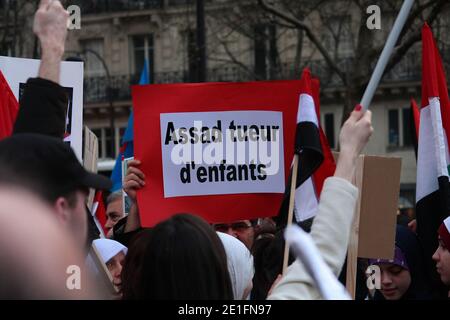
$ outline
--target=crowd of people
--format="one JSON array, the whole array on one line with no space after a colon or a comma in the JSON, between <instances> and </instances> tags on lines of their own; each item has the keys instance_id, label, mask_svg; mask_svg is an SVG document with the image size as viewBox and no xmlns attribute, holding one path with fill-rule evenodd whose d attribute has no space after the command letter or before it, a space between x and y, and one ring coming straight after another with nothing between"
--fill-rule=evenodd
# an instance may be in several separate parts
<instances>
[{"instance_id":1,"label":"crowd of people","mask_svg":"<svg viewBox=\"0 0 450 320\"><path fill-rule=\"evenodd\" d=\"M93 239L88 231L93 219L86 205L89 189L109 190L112 184L108 178L87 171L79 162L71 147L63 142L67 101L63 88L59 84L60 64L64 54L68 14L59 1L42 0L35 16L34 31L40 42L41 50L41 62L38 78L30 79L26 84L12 136L0 142L0 298L41 299L153 299L200 300L322 299L320 293L301 261L291 255L286 273L282 271L284 243L282 229L270 218L210 224L198 216L187 213L179 213L151 228L142 228L136 194L145 185L146 177L140 169L141 162L137 159L130 162L123 186L132 203L129 215L124 217L121 192L111 194L107 200L107 239ZM303 227L309 231L323 259L336 277L340 277L345 263L352 222L359 191L353 184L357 158L367 143L373 131L370 112L356 107L343 126L339 136L340 152L334 175L325 181L316 215L311 224ZM397 226L394 259L388 260L374 258L364 262L365 266L378 265L381 271L381 288L375 291L365 290L360 297L365 299L388 300L445 298L432 280L432 271L438 271L442 285L450 286L450 217L435 232L440 244L432 258L424 256L420 240L412 230L402 226ZM102 269L94 263L87 263L96 253L111 277L114 293L98 279ZM68 284L68 270L70 266L80 267L81 283L74 291ZM428 270L426 260L433 258L437 270ZM36 279L30 283L27 277ZM22 235L27 234L26 242ZM38 247L46 250L33 250Z\"/></svg>"}]
</instances>

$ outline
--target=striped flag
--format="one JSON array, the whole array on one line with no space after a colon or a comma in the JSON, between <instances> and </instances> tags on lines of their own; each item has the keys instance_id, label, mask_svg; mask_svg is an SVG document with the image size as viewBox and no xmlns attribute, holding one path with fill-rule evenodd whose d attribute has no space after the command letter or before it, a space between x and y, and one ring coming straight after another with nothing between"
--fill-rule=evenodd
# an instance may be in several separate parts
<instances>
[{"instance_id":1,"label":"striped flag","mask_svg":"<svg viewBox=\"0 0 450 320\"><path fill-rule=\"evenodd\" d=\"M107 220L106 212L106 208L103 199L103 193L101 190L97 190L95 194L91 212L94 219L94 221L97 227L100 232L102 238L104 238L107 233L107 231L105 227Z\"/></svg>"},{"instance_id":2,"label":"striped flag","mask_svg":"<svg viewBox=\"0 0 450 320\"><path fill-rule=\"evenodd\" d=\"M417 167L416 207L417 225L417 233L422 243L427 260L429 269L434 279L438 278L431 258L438 245L437 231L441 223L449 214L449 199L450 193L448 164L449 166L449 159L448 133L450 132L450 105L444 70L440 56L430 28L426 23L422 30L422 104L420 112L420 118Z\"/></svg>"},{"instance_id":3,"label":"striped flag","mask_svg":"<svg viewBox=\"0 0 450 320\"><path fill-rule=\"evenodd\" d=\"M294 213L296 222L300 222L314 217L316 212L320 195L323 185L325 179L334 174L335 168L335 162L333 157L326 137L320 125L320 101L319 97L320 85L318 79L312 79L309 69L305 68L302 75L297 118L297 125L295 141L295 151L299 156L298 172L295 196L295 206ZM286 226L288 213L289 201L289 188L287 188L277 221L278 228Z\"/></svg>"},{"instance_id":4,"label":"striped flag","mask_svg":"<svg viewBox=\"0 0 450 320\"><path fill-rule=\"evenodd\" d=\"M420 114L419 108L417 105L416 101L412 97L410 107L411 113L410 122L410 131L414 146L416 159L417 161L418 141L419 134Z\"/></svg>"}]
</instances>

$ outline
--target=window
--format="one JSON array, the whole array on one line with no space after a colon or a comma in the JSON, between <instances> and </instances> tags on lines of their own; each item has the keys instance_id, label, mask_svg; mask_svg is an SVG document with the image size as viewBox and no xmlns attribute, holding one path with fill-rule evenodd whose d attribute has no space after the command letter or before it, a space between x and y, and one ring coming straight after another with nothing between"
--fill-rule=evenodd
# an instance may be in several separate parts
<instances>
[{"instance_id":1,"label":"window","mask_svg":"<svg viewBox=\"0 0 450 320\"><path fill-rule=\"evenodd\" d=\"M407 108L402 109L403 123L403 145L406 146L413 146L413 138L412 134L413 134L415 128L412 125L411 113L411 109Z\"/></svg>"},{"instance_id":2,"label":"window","mask_svg":"<svg viewBox=\"0 0 450 320\"><path fill-rule=\"evenodd\" d=\"M196 34L195 30L188 30L187 37L187 44L188 62L189 78L189 82L198 82L199 66L199 62L197 46L196 39Z\"/></svg>"},{"instance_id":3,"label":"window","mask_svg":"<svg viewBox=\"0 0 450 320\"><path fill-rule=\"evenodd\" d=\"M329 143L330 148L333 149L335 148L335 133L334 118L334 114L332 113L326 113L324 117L324 122L325 134Z\"/></svg>"},{"instance_id":4,"label":"window","mask_svg":"<svg viewBox=\"0 0 450 320\"><path fill-rule=\"evenodd\" d=\"M93 133L97 136L99 145L99 158L104 159L108 158L110 159L114 159L117 157L119 148L117 148L117 138L120 142L120 137L116 137L120 130L115 129L115 134L114 138L111 134L111 128L107 127L108 128L102 128L92 129ZM118 151L113 151L112 146L112 139L114 139L115 145L115 149Z\"/></svg>"},{"instance_id":5,"label":"window","mask_svg":"<svg viewBox=\"0 0 450 320\"><path fill-rule=\"evenodd\" d=\"M409 108L401 108L397 109L388 109L388 147L409 147L413 145L413 139L412 134L413 134L411 118L411 112Z\"/></svg>"},{"instance_id":6,"label":"window","mask_svg":"<svg viewBox=\"0 0 450 320\"><path fill-rule=\"evenodd\" d=\"M87 77L101 76L105 76L105 68L103 65L103 63L99 57L104 57L104 39L90 39L88 40L84 40L80 42L81 47L83 52L85 52L85 73Z\"/></svg>"},{"instance_id":7,"label":"window","mask_svg":"<svg viewBox=\"0 0 450 320\"><path fill-rule=\"evenodd\" d=\"M116 156L113 149L112 142L114 138L112 132L111 128L105 128L104 131L104 137L105 155L104 153L105 158L116 158Z\"/></svg>"},{"instance_id":8,"label":"window","mask_svg":"<svg viewBox=\"0 0 450 320\"><path fill-rule=\"evenodd\" d=\"M388 140L389 146L394 147L396 147L400 145L399 136L400 135L399 128L399 110L389 110L388 113L389 132L388 135L389 135Z\"/></svg>"},{"instance_id":9,"label":"window","mask_svg":"<svg viewBox=\"0 0 450 320\"><path fill-rule=\"evenodd\" d=\"M254 70L255 74L258 79L267 79L268 77L272 79L276 78L279 65L279 59L276 34L277 34L275 25L260 24L255 26L254 31Z\"/></svg>"},{"instance_id":10,"label":"window","mask_svg":"<svg viewBox=\"0 0 450 320\"><path fill-rule=\"evenodd\" d=\"M103 150L103 145L104 143L102 137L102 129L93 129L92 131L96 136L98 139L98 157L100 158L104 158L102 150Z\"/></svg>"},{"instance_id":11,"label":"window","mask_svg":"<svg viewBox=\"0 0 450 320\"><path fill-rule=\"evenodd\" d=\"M124 135L126 128L122 127L116 127L115 130L115 142L116 150L120 150L122 146L122 139Z\"/></svg>"},{"instance_id":12,"label":"window","mask_svg":"<svg viewBox=\"0 0 450 320\"><path fill-rule=\"evenodd\" d=\"M146 35L140 35L132 36L131 39L132 48L131 51L132 53L130 58L131 62L131 71L134 76L133 81L134 83L138 83L141 74L144 66L145 61L147 61L149 70L147 70L149 73L150 82L152 82L154 69L154 47L153 36L151 33Z\"/></svg>"}]
</instances>

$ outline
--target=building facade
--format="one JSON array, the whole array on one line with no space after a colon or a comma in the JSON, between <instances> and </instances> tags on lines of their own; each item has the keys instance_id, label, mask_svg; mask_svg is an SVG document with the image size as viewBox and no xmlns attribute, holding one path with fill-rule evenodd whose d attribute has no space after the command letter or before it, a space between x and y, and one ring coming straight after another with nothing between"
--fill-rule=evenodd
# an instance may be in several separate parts
<instances>
[{"instance_id":1,"label":"building facade","mask_svg":"<svg viewBox=\"0 0 450 320\"><path fill-rule=\"evenodd\" d=\"M120 138L125 129L132 104L130 85L137 84L146 59L151 83L193 82L199 67L196 40L196 0L140 0L94 1L68 1L81 7L81 29L70 31L67 44L67 58L81 58L85 63L84 110L84 123L94 131L100 140L100 157L103 161L114 159L120 147ZM247 81L273 79L297 79L303 67L308 66L321 81L321 121L332 148L338 148L339 129L342 122L345 91L338 78L330 70L319 51L303 32L288 25L277 23L253 1L211 0L205 2L207 81ZM366 149L367 154L402 157L402 193L413 203L416 174L415 156L410 125L410 99L414 98L420 103L421 87L421 62L420 43L419 41L383 79L372 104L374 135ZM333 1L325 8L315 8L312 1L299 1L312 10L305 12L302 7L292 7L292 15L302 15L341 67L355 59L355 35L351 32L367 19L364 11L351 5L352 1ZM448 72L450 69L450 40L448 31L450 12L448 5L435 22L434 28ZM373 31L382 45L397 11L384 12L382 29Z\"/></svg>"}]
</instances>

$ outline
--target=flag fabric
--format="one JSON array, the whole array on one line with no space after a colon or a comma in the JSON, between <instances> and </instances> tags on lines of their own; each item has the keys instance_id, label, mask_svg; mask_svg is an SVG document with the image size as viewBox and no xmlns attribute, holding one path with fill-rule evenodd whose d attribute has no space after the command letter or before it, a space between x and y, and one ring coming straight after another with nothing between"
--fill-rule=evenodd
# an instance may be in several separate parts
<instances>
[{"instance_id":1,"label":"flag fabric","mask_svg":"<svg viewBox=\"0 0 450 320\"><path fill-rule=\"evenodd\" d=\"M19 109L19 105L11 89L2 72L0 70L0 140L9 136L12 134L13 130L14 123Z\"/></svg>"},{"instance_id":2,"label":"flag fabric","mask_svg":"<svg viewBox=\"0 0 450 320\"><path fill-rule=\"evenodd\" d=\"M444 69L431 29L425 24L422 30L422 103L420 114L417 168L416 206L417 230L418 235L424 248L424 253L427 258L428 266L433 278L437 279L434 263L431 258L438 245L437 231L441 223L449 214L449 197L450 193L449 182L449 156L448 135L450 131L450 105Z\"/></svg>"},{"instance_id":3,"label":"flag fabric","mask_svg":"<svg viewBox=\"0 0 450 320\"><path fill-rule=\"evenodd\" d=\"M319 80L312 78L309 69L305 69L302 74L297 116L297 123L295 141L295 151L299 156L299 160L295 196L295 206L294 211L295 222L301 222L314 217L318 206L318 202L323 185L326 178L333 175L335 170L335 162L326 137L320 125L320 101L319 96L320 85ZM290 182L288 182L284 198L279 215L276 219L278 227L282 228L287 225L288 212L289 206Z\"/></svg>"},{"instance_id":4,"label":"flag fabric","mask_svg":"<svg viewBox=\"0 0 450 320\"><path fill-rule=\"evenodd\" d=\"M410 109L411 113L410 122L410 133L412 138L415 151L416 161L417 159L418 143L419 131L420 117L420 113L419 108L414 98L411 99Z\"/></svg>"},{"instance_id":5,"label":"flag fabric","mask_svg":"<svg viewBox=\"0 0 450 320\"><path fill-rule=\"evenodd\" d=\"M133 86L132 91L133 103L135 115L135 156L142 161L140 168L147 177L146 184L137 194L142 227L151 227L179 212L188 212L202 217L210 223L221 223L277 216L283 197L285 183L289 175L285 168L289 168L293 157L300 79L290 81L266 81L234 83L169 84L145 86ZM231 123L238 125L246 123L250 126L251 118L242 119L237 113L246 113L253 112L274 113L281 120L280 133L283 137L279 151L284 153L273 157L279 164L278 174L282 169L284 177L279 192L255 193L229 193L230 188L226 188L225 192L213 194L206 192L192 196L186 195L165 197L165 184L180 182L181 165L172 173L164 174L164 166L170 166L170 156L166 151L167 126L162 120L165 116L176 117L184 116L190 124L182 124L191 127L195 120L201 120L201 114L215 114L208 126L217 125L218 113L222 113L222 133L226 133ZM196 166L191 176L193 182L198 182L198 174L201 167L208 170L215 165ZM207 181L204 183L215 187L223 185L222 182ZM240 186L247 177L241 181L237 180L233 184ZM266 181L256 182L252 186L262 185ZM224 144L224 156L228 148L227 143ZM201 149L208 151L206 143ZM236 164L227 162L227 167ZM237 117L232 123L230 117ZM179 127L175 124L174 129Z\"/></svg>"},{"instance_id":6,"label":"flag fabric","mask_svg":"<svg viewBox=\"0 0 450 320\"><path fill-rule=\"evenodd\" d=\"M101 190L97 190L95 194L91 212L98 229L100 232L102 238L104 238L107 233L107 231L105 227L107 220L106 212L106 208L103 199L103 193Z\"/></svg>"},{"instance_id":7,"label":"flag fabric","mask_svg":"<svg viewBox=\"0 0 450 320\"><path fill-rule=\"evenodd\" d=\"M113 185L111 192L114 192L122 189L122 160L134 156L134 135L133 131L134 115L132 110L129 118L128 123L126 130L122 139L122 145L118 156L112 173L111 178ZM147 60L145 60L139 83L139 85L145 85L150 83L149 72L149 64Z\"/></svg>"}]
</instances>

